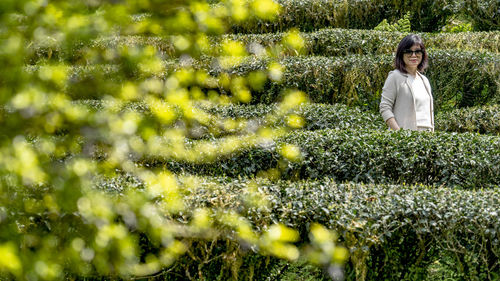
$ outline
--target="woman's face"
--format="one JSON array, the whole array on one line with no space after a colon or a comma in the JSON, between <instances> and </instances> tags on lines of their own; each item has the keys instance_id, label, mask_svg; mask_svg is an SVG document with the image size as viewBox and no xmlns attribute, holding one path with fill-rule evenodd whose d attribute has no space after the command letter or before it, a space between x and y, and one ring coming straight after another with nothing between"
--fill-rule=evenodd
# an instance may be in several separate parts
<instances>
[{"instance_id":1,"label":"woman's face","mask_svg":"<svg viewBox=\"0 0 500 281\"><path fill-rule=\"evenodd\" d=\"M420 46L415 44L409 49L403 51L403 61L405 65L405 67L409 70L416 70L418 66L421 62L422 61L423 53L420 47Z\"/></svg>"}]
</instances>

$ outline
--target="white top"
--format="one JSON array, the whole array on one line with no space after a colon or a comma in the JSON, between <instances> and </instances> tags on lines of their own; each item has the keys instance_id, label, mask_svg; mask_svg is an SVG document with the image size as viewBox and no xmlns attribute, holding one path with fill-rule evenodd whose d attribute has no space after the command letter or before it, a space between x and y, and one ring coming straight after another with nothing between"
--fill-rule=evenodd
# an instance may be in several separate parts
<instances>
[{"instance_id":1,"label":"white top","mask_svg":"<svg viewBox=\"0 0 500 281\"><path fill-rule=\"evenodd\" d=\"M416 119L416 123L417 127L425 127L432 128L431 111L431 100L430 96L425 87L422 78L418 75L415 76L409 75L410 82L412 87L412 91L414 96L415 107Z\"/></svg>"}]
</instances>

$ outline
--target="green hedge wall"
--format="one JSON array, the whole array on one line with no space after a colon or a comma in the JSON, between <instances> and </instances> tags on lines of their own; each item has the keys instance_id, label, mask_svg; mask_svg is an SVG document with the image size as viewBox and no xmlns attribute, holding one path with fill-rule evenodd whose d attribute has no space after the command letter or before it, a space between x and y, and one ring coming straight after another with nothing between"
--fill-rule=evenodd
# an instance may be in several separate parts
<instances>
[{"instance_id":1,"label":"green hedge wall","mask_svg":"<svg viewBox=\"0 0 500 281\"><path fill-rule=\"evenodd\" d=\"M380 114L368 111L364 111L357 107L350 107L340 104L307 104L293 111L303 117L305 121L304 130L333 129L355 129L370 130L383 129L387 128L382 119ZM500 135L500 108L497 104L492 106L486 106L456 109L449 111L442 111L435 116L435 131L460 132L475 132L483 134L487 134ZM240 105L218 106L206 109L209 112L223 117L242 118L257 118L272 112L276 108L272 105Z\"/></svg>"},{"instance_id":2,"label":"green hedge wall","mask_svg":"<svg viewBox=\"0 0 500 281\"><path fill-rule=\"evenodd\" d=\"M450 131L455 132L477 132L483 134L491 134L500 135L500 106L496 105L491 106L475 107L457 109L446 112L441 112L436 116L435 121L436 130Z\"/></svg>"},{"instance_id":3,"label":"green hedge wall","mask_svg":"<svg viewBox=\"0 0 500 281\"><path fill-rule=\"evenodd\" d=\"M459 14L471 19L476 30L500 30L498 11L500 4L497 0L463 0L441 1L420 0L412 1L407 0L401 1L379 0L336 0L332 1L322 0L277 0L282 6L282 12L275 21L250 21L243 24L234 24L230 31L234 33L255 33L285 31L294 26L304 31L309 31L321 28L330 27L357 29L372 29L384 19L393 22L403 17L407 12L411 13L412 30L429 32L438 31L446 24L448 17Z\"/></svg>"},{"instance_id":4,"label":"green hedge wall","mask_svg":"<svg viewBox=\"0 0 500 281\"><path fill-rule=\"evenodd\" d=\"M295 132L274 143L268 144L218 159L208 164L190 164L164 159L143 159L142 162L151 165L163 165L167 168L177 172L187 172L208 175L224 175L232 177L254 175L258 172L272 168L281 168L281 177L287 179L309 179L329 177L341 182L346 181L382 183L420 183L431 185L459 186L465 188L476 188L489 187L500 184L500 138L493 136L485 136L467 133L462 134L438 132L428 133L405 131L391 132L383 130L377 131L351 130L320 130ZM299 146L303 157L295 163L282 160L279 151L284 142Z\"/></svg>"},{"instance_id":5,"label":"green hedge wall","mask_svg":"<svg viewBox=\"0 0 500 281\"><path fill-rule=\"evenodd\" d=\"M370 30L331 28L326 28L315 31L301 33L305 43L303 55L342 56L356 54L393 54L399 42L406 34L402 33ZM485 32L439 33L418 33L424 39L427 49L452 49L500 53L500 31ZM175 48L168 38L131 36L116 36L118 37L102 38L93 42L91 47L98 51L121 46L152 46L166 59L175 55ZM49 50L52 60L61 60L77 64L86 63L83 59L83 50L77 49L67 52L58 48L50 49L46 47L33 45L27 62L33 64L40 60L47 59ZM211 37L212 43L216 45L222 39L228 38L249 44L256 43L266 46L279 43L282 39L285 33L251 34L231 34L220 37Z\"/></svg>"},{"instance_id":6,"label":"green hedge wall","mask_svg":"<svg viewBox=\"0 0 500 281\"><path fill-rule=\"evenodd\" d=\"M444 256L449 263L441 265L452 271L458 280L496 280L500 273L500 227L497 207L500 202L500 189L468 191L456 189L406 185L340 184L329 178L299 182L237 179L218 177L189 180L190 187L195 183L196 187L186 192L185 203L189 210L203 207L232 209L236 210L250 221L257 231L264 231L270 224L281 223L299 230L302 242L307 241L310 225L316 222L336 231L341 243L350 248L350 257L345 272L347 280L426 280L428 267ZM268 273L268 259L255 257L254 252L244 246L232 247L222 239L217 242L191 242L211 247L216 254L241 258L244 266L248 261L248 256L255 258L252 262L261 266L264 273ZM142 188L142 183L129 175L97 182L98 188L123 192L128 188ZM198 262L186 256L178 261L165 276L169 280L187 269L198 271ZM221 270L223 259L213 257L210 262L202 266L205 277L231 275ZM249 196L260 198L259 205L251 204ZM265 280L264 276L255 271L254 280ZM247 191L258 185L253 196ZM187 215L178 219L189 221ZM240 278L248 272L241 271Z\"/></svg>"},{"instance_id":7,"label":"green hedge wall","mask_svg":"<svg viewBox=\"0 0 500 281\"><path fill-rule=\"evenodd\" d=\"M390 54L394 53L400 41L406 34L398 32L392 32L369 30L364 30L333 28L326 28L311 32L305 32L301 33L305 44L304 55L337 56L342 56L356 54ZM500 52L500 31L492 31L488 32L437 33L418 33L423 39L427 49L448 49L476 51L484 51L498 53ZM236 34L226 35L225 37L243 42L247 44L254 42L267 46L280 42L286 33L268 33L264 34Z\"/></svg>"},{"instance_id":8,"label":"green hedge wall","mask_svg":"<svg viewBox=\"0 0 500 281\"><path fill-rule=\"evenodd\" d=\"M325 104L311 103L302 106L290 112L304 117L305 124L301 129L311 131L325 129L332 129L343 130L347 129L370 130L387 129L379 113L368 111L364 111L358 107L351 107L341 104ZM500 135L500 109L498 105L456 109L449 111L442 111L435 116L435 131L457 132L460 133L467 132L496 135ZM205 106L199 105L202 109L216 116L237 119L241 118L258 120L264 116L273 112L277 108L273 105L260 104L254 105L234 105ZM149 115L149 109L145 103L135 102L123 105L123 110L131 110L143 114ZM99 100L81 100L76 102L89 108L89 110L101 110L103 101ZM277 125L286 125L284 120L280 120Z\"/></svg>"},{"instance_id":9,"label":"green hedge wall","mask_svg":"<svg viewBox=\"0 0 500 281\"><path fill-rule=\"evenodd\" d=\"M282 80L278 82L267 82L263 89L252 93L252 103L272 103L280 99L285 88L296 88L305 92L313 103L340 103L364 107L377 111L382 87L389 71L393 69L393 57L389 55L370 56L366 55L353 55L340 58L320 57L287 57L279 61L285 68ZM432 51L430 55L430 66L426 74L432 85L436 111L458 107L488 104L494 104L500 102L500 56L490 53L472 52ZM71 69L69 82L65 87L65 91L75 99L98 99L106 95L114 95L118 92L120 77L129 77L144 78L137 74L138 70L130 69L119 69L111 64L106 66L97 66L75 67ZM264 69L269 61L251 58L245 63L227 72L234 74L245 75L253 71ZM94 91L89 92L87 86L95 81L95 77L104 77L108 83L94 86ZM167 72L158 78L162 78L167 75L168 71L176 67L176 61L166 61ZM204 63L197 63L196 67L205 68L213 63L209 58ZM210 72L214 75L221 74L220 69L212 68ZM37 66L27 68L32 72L37 71ZM221 87L220 91L225 92Z\"/></svg>"},{"instance_id":10,"label":"green hedge wall","mask_svg":"<svg viewBox=\"0 0 500 281\"><path fill-rule=\"evenodd\" d=\"M214 184L205 179L198 182L197 187L187 198L188 208L224 206L236 209L252 222L258 230L262 230L271 223L281 222L300 231L303 241L307 241L308 227L315 221L337 232L343 244L349 248L351 258L345 270L347 280L426 280L427 267L444 255L451 259L449 266L460 280L497 280L500 273L499 263L500 257L500 226L497 207L500 203L499 189L468 191L445 188L431 188L424 186L339 184L330 179L295 182L281 181L274 183L264 180L257 180L258 194L264 198L259 206L248 205L246 189L252 184L248 181L223 178L218 178L218 184Z\"/></svg>"},{"instance_id":11,"label":"green hedge wall","mask_svg":"<svg viewBox=\"0 0 500 281\"><path fill-rule=\"evenodd\" d=\"M296 88L306 92L312 102L323 103L339 103L367 107L373 110L377 110L383 85L389 71L393 69L393 57L389 55L369 56L358 56L354 55L340 58L318 57L285 57L281 62L285 69L282 81L267 84L262 91L253 93L253 103L270 103L278 100L283 90L287 88ZM429 54L430 65L426 75L430 81L433 91L436 111L462 106L480 105L490 103L496 103L500 98L500 56L494 54L473 52L433 51ZM254 70L263 69L267 62L254 60L235 69L231 73L244 75Z\"/></svg>"}]
</instances>

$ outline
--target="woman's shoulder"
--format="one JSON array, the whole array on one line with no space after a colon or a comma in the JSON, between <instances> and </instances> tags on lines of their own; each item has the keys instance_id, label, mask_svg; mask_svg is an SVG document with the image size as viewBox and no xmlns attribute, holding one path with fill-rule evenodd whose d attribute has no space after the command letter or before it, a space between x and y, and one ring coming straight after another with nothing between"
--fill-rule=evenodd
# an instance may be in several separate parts
<instances>
[{"instance_id":1,"label":"woman's shoulder","mask_svg":"<svg viewBox=\"0 0 500 281\"><path fill-rule=\"evenodd\" d=\"M399 70L398 69L394 69L388 73L388 75L387 79L406 79L407 75L408 74L405 74Z\"/></svg>"},{"instance_id":2,"label":"woman's shoulder","mask_svg":"<svg viewBox=\"0 0 500 281\"><path fill-rule=\"evenodd\" d=\"M389 74L398 75L406 77L408 75L404 73L398 69L395 69L391 71L390 70Z\"/></svg>"}]
</instances>

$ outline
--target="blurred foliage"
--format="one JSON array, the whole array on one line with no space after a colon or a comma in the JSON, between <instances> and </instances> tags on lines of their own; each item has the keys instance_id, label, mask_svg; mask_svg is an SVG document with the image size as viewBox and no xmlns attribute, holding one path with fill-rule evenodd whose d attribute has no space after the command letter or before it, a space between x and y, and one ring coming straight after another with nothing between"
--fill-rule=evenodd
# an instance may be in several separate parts
<instances>
[{"instance_id":1,"label":"blurred foliage","mask_svg":"<svg viewBox=\"0 0 500 281\"><path fill-rule=\"evenodd\" d=\"M283 69L275 60L281 48L259 47L258 52L249 53L241 43L228 39L214 46L207 37L228 31L228 21L240 22L257 17L271 21L279 11L279 5L270 0L241 1L227 0L215 6L197 0L131 0L113 1L91 0L58 1L36 0L7 0L0 3L0 186L0 279L37 280L63 279L69 276L105 276L111 278L131 278L154 274L171 265L179 258L198 250L196 242L218 239L233 243L235 248L246 244L254 251L293 260L303 255L295 245L299 237L296 231L282 224L272 224L258 232L238 211L221 208L190 209L184 202L187 188L174 174L160 167L141 165L139 160L153 157L197 163L207 163L245 147L271 143L275 138L298 126L296 121L288 126L269 126L266 122L257 127L245 122L234 123L230 120L214 120L213 116L195 107L196 102L204 100L217 104L247 103L252 100L251 90L269 79L281 80ZM224 69L237 66L250 55L269 58L268 69L246 75L211 75L206 70L192 68L193 61L204 56L214 56L213 66ZM168 64L152 45L112 45L101 48L93 42L122 36L157 36L171 39L175 62ZM95 177L108 177L127 172L142 181L142 187L124 185L120 191L94 187ZM308 100L302 92L292 91L283 100L276 113L269 114L270 121L286 117L288 111ZM122 109L137 101L144 102L150 110L150 116ZM90 96L103 101L101 109L90 110L77 101ZM189 137L205 133L222 137L216 142L203 140L191 147ZM295 30L282 43L289 49L301 47L302 41ZM67 53L78 52L78 60L51 60L56 52ZM330 255L332 249L343 250L330 241L324 246L315 246L319 254ZM301 157L296 147L287 145L283 157L291 159ZM208 90L213 85L224 85L227 89L224 94ZM346 257L336 254L330 262L341 264ZM35 50L45 50L45 56L33 60ZM87 72L84 78L74 75L74 68ZM259 206L261 202L254 199L248 206ZM208 132L198 131L204 125Z\"/></svg>"}]
</instances>

